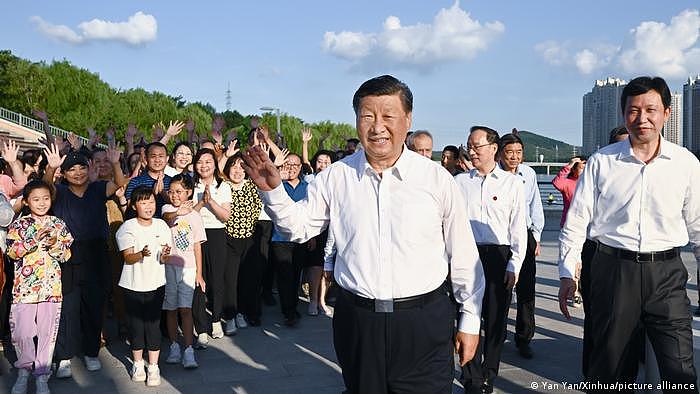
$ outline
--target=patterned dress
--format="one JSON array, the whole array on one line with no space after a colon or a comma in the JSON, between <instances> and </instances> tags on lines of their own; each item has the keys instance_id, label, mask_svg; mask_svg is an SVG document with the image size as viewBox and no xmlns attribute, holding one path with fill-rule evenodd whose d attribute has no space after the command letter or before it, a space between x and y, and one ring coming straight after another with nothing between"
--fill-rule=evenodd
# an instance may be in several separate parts
<instances>
[{"instance_id":1,"label":"patterned dress","mask_svg":"<svg viewBox=\"0 0 700 394\"><path fill-rule=\"evenodd\" d=\"M7 241L7 254L14 264L13 304L26 304L44 302L62 302L61 271L60 264L69 259L71 255L70 247L73 242L73 238L64 222L55 216L46 216L40 220L32 216L25 216L12 223L8 230ZM44 247L37 239L36 235L42 228L52 228L48 237L56 237L56 242L49 248Z\"/></svg>"}]
</instances>

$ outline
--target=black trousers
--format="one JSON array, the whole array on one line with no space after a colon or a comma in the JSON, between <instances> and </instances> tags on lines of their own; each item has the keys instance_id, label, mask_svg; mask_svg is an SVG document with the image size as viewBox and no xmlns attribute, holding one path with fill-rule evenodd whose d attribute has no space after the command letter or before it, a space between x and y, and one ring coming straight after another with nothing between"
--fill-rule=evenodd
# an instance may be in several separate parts
<instances>
[{"instance_id":1,"label":"black trousers","mask_svg":"<svg viewBox=\"0 0 700 394\"><path fill-rule=\"evenodd\" d=\"M164 285L153 291L140 292L124 289L124 294L125 308L129 329L131 350L141 350L156 351L160 350L161 336L160 325L161 313L164 297Z\"/></svg>"},{"instance_id":2,"label":"black trousers","mask_svg":"<svg viewBox=\"0 0 700 394\"><path fill-rule=\"evenodd\" d=\"M102 239L75 241L71 246L71 259L63 265L61 274L63 297L62 308L54 356L55 360L67 360L79 354L82 346L82 351L85 356L96 357L99 353L102 329L104 321L104 307L111 285L111 269L106 240Z\"/></svg>"},{"instance_id":3,"label":"black trousers","mask_svg":"<svg viewBox=\"0 0 700 394\"><path fill-rule=\"evenodd\" d=\"M252 243L252 238L236 238L228 237L227 240L229 251L229 255L224 267L224 302L222 316L223 320L229 320L234 319L239 309L239 277L241 265L249 253Z\"/></svg>"},{"instance_id":4,"label":"black trousers","mask_svg":"<svg viewBox=\"0 0 700 394\"><path fill-rule=\"evenodd\" d=\"M273 225L271 221L267 220L260 220L256 223L254 235L254 244L253 248L257 254L258 263L262 268L262 287L261 291L264 293L271 293L274 283L275 269L274 265L270 259L270 250Z\"/></svg>"},{"instance_id":5,"label":"black trousers","mask_svg":"<svg viewBox=\"0 0 700 394\"><path fill-rule=\"evenodd\" d=\"M0 289L0 339L3 340L10 337L9 313L12 302L12 292L14 277L14 263L3 255L0 258L5 258L4 267L3 265L4 270L5 280L4 287Z\"/></svg>"},{"instance_id":6,"label":"black trousers","mask_svg":"<svg viewBox=\"0 0 700 394\"><path fill-rule=\"evenodd\" d=\"M297 313L298 297L298 292L300 281L301 268L307 255L306 244L302 244L287 242L273 242L270 249L272 260L275 264L280 302L282 314L286 317L292 317Z\"/></svg>"},{"instance_id":7,"label":"black trousers","mask_svg":"<svg viewBox=\"0 0 700 394\"><path fill-rule=\"evenodd\" d=\"M227 242L228 237L224 229L206 229L207 241L202 246L203 270L204 278L206 285L206 295L202 294L198 286L193 297L193 317L196 329L198 333L211 333L211 322L220 322L223 312L226 292L225 283L225 278L226 266L228 262L230 248ZM207 312L207 307L211 313L211 316Z\"/></svg>"},{"instance_id":8,"label":"black trousers","mask_svg":"<svg viewBox=\"0 0 700 394\"><path fill-rule=\"evenodd\" d=\"M63 294L62 307L58 333L54 353L54 360L68 360L81 353L81 348L84 355L92 357L97 357L100 347L100 340L103 323L103 309L106 298L105 288L86 284L84 285L74 285L71 291Z\"/></svg>"},{"instance_id":9,"label":"black trousers","mask_svg":"<svg viewBox=\"0 0 700 394\"><path fill-rule=\"evenodd\" d=\"M517 311L514 337L516 345L527 344L532 340L535 330L535 294L536 272L536 265L535 252L537 243L531 231L527 230L528 237L526 254L521 268L516 286L517 304Z\"/></svg>"},{"instance_id":10,"label":"black trousers","mask_svg":"<svg viewBox=\"0 0 700 394\"><path fill-rule=\"evenodd\" d=\"M626 357L632 344L637 342L641 322L655 351L662 381L677 383L696 383L697 377L693 362L693 341L689 308L690 303L686 293L687 271L679 256L671 260L649 263L641 263L616 257L597 251L590 262L590 281L588 285L590 329L590 351L588 367L588 379L592 382L611 382L620 381L626 367ZM698 392L697 387L689 392Z\"/></svg>"},{"instance_id":11,"label":"black trousers","mask_svg":"<svg viewBox=\"0 0 700 394\"><path fill-rule=\"evenodd\" d=\"M584 377L588 377L588 371L589 359L591 351L591 326L590 309L590 268L592 259L597 249L597 242L587 239L583 245L581 258L582 264L579 285L582 296L584 312L583 348L582 353L582 372ZM632 382L636 380L638 373L638 367L639 361L644 359L645 351L645 340L646 334L640 321L636 336L630 341L622 358L623 358L620 376L620 381L628 382Z\"/></svg>"},{"instance_id":12,"label":"black trousers","mask_svg":"<svg viewBox=\"0 0 700 394\"><path fill-rule=\"evenodd\" d=\"M507 316L513 292L505 287L504 279L508 261L511 255L510 247L503 245L477 245L479 254L484 270L486 285L482 305L482 319L481 326L482 334L474 358L463 367L465 389L469 385L480 387L486 380L491 381L498 375L501 353L506 336L507 322Z\"/></svg>"},{"instance_id":13,"label":"black trousers","mask_svg":"<svg viewBox=\"0 0 700 394\"><path fill-rule=\"evenodd\" d=\"M345 291L341 291L335 309L333 320L334 345L348 394L409 393L452 393L454 357L453 339L454 331L455 307L447 293L430 303L413 309L395 310L391 313L375 312L356 305L347 296Z\"/></svg>"},{"instance_id":14,"label":"black trousers","mask_svg":"<svg viewBox=\"0 0 700 394\"><path fill-rule=\"evenodd\" d=\"M243 247L245 250L241 257L240 264L238 286L238 305L239 311L247 317L254 318L260 318L262 312L260 294L262 282L263 271L265 267L261 262L260 253L256 248L254 237L245 239Z\"/></svg>"}]
</instances>

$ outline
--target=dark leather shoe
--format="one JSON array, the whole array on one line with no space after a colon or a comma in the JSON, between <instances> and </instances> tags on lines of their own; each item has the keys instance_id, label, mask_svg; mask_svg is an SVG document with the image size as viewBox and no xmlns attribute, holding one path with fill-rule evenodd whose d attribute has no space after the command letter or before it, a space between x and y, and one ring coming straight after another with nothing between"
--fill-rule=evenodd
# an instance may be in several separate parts
<instances>
[{"instance_id":1,"label":"dark leather shoe","mask_svg":"<svg viewBox=\"0 0 700 394\"><path fill-rule=\"evenodd\" d=\"M298 323L299 320L298 319L295 315L291 315L286 317L285 318L284 324L289 327L295 327Z\"/></svg>"},{"instance_id":2,"label":"dark leather shoe","mask_svg":"<svg viewBox=\"0 0 700 394\"><path fill-rule=\"evenodd\" d=\"M249 325L255 327L257 327L261 325L261 319L257 317L246 317L246 320Z\"/></svg>"},{"instance_id":3,"label":"dark leather shoe","mask_svg":"<svg viewBox=\"0 0 700 394\"><path fill-rule=\"evenodd\" d=\"M517 346L519 355L524 358L527 359L532 359L534 355L532 350L529 344L525 343Z\"/></svg>"}]
</instances>

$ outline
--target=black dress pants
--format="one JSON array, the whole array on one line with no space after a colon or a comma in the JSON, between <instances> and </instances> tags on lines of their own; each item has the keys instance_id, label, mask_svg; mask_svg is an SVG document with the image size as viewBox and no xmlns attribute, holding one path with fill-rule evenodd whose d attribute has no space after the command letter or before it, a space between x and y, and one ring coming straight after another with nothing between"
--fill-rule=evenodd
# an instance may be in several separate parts
<instances>
[{"instance_id":1,"label":"black dress pants","mask_svg":"<svg viewBox=\"0 0 700 394\"><path fill-rule=\"evenodd\" d=\"M425 305L411 309L395 310L391 313L376 312L357 305L347 295L346 291L341 290L335 309L333 320L334 345L348 394L421 393L452 393L454 357L454 344L453 340L455 313L455 307L446 290L444 295Z\"/></svg>"},{"instance_id":2,"label":"black dress pants","mask_svg":"<svg viewBox=\"0 0 700 394\"><path fill-rule=\"evenodd\" d=\"M79 354L82 346L82 352L85 356L96 357L99 353L104 314L104 307L111 284L111 269L106 240L102 239L92 239L94 240L75 241L71 246L72 257L63 265L61 274L63 297L61 314L54 355L54 360L67 360Z\"/></svg>"},{"instance_id":3,"label":"black dress pants","mask_svg":"<svg viewBox=\"0 0 700 394\"><path fill-rule=\"evenodd\" d=\"M508 261L511 255L510 247L505 245L478 245L479 256L483 266L486 281L486 285L482 305L482 319L481 326L482 334L474 358L463 367L465 389L470 385L479 387L486 381L492 381L498 374L502 349L506 337L507 321L507 316L513 292L505 286L504 279Z\"/></svg>"},{"instance_id":4,"label":"black dress pants","mask_svg":"<svg viewBox=\"0 0 700 394\"><path fill-rule=\"evenodd\" d=\"M590 265L597 248L597 242L587 239L583 245L581 258L582 264L579 285L583 303L584 315L583 347L582 354L582 372L584 377L588 377L588 368L591 349L591 343L590 312ZM620 381L628 382L632 382L636 380L638 373L638 362L644 359L646 345L645 340L646 334L641 321L634 337L629 343L623 357L620 377Z\"/></svg>"},{"instance_id":5,"label":"black dress pants","mask_svg":"<svg viewBox=\"0 0 700 394\"><path fill-rule=\"evenodd\" d=\"M256 247L254 237L246 239L244 247L248 250L243 253L240 264L238 286L238 308L240 312L249 318L259 319L261 315L261 302L260 295L264 266L261 262L260 254Z\"/></svg>"},{"instance_id":6,"label":"black dress pants","mask_svg":"<svg viewBox=\"0 0 700 394\"><path fill-rule=\"evenodd\" d=\"M227 242L228 237L224 228L219 229L206 229L207 241L202 246L203 274L206 285L206 297L201 297L205 294L196 294L202 290L197 287L193 299L193 316L197 333L211 332L211 323L220 321L222 316L225 302L226 291L225 284L225 274L229 256L229 246ZM211 312L211 316L207 314L206 307ZM206 299L206 303L202 302Z\"/></svg>"},{"instance_id":7,"label":"black dress pants","mask_svg":"<svg viewBox=\"0 0 700 394\"><path fill-rule=\"evenodd\" d=\"M239 286L244 286L242 282L247 282L249 274L243 271L244 276L240 278L241 268L248 268L241 266L246 259L252 245L252 238L233 238L229 236L227 240L229 251L229 255L224 267L224 286L225 290L222 316L224 320L230 320L236 317L239 310L239 297L240 291Z\"/></svg>"},{"instance_id":8,"label":"black dress pants","mask_svg":"<svg viewBox=\"0 0 700 394\"><path fill-rule=\"evenodd\" d=\"M275 269L274 265L270 258L271 236L272 238L273 225L270 220L260 220L256 223L254 235L254 249L258 254L259 263L262 268L262 278L261 289L262 293L271 293L274 285Z\"/></svg>"},{"instance_id":9,"label":"black dress pants","mask_svg":"<svg viewBox=\"0 0 700 394\"><path fill-rule=\"evenodd\" d=\"M515 343L518 347L523 344L527 344L532 340L535 330L535 294L536 272L536 265L535 252L537 243L531 231L527 230L528 237L526 254L521 268L516 286L517 304L517 311L515 329Z\"/></svg>"},{"instance_id":10,"label":"black dress pants","mask_svg":"<svg viewBox=\"0 0 700 394\"><path fill-rule=\"evenodd\" d=\"M656 355L662 381L674 383L696 383L697 377L693 362L693 340L689 307L690 303L686 293L687 271L680 257L664 261L641 263L606 254L598 250L593 256L590 266L590 281L588 285L590 329L590 352L588 366L588 381L606 383L620 381L626 369L626 358L631 344L636 343L641 322L646 331ZM696 388L684 392L699 392Z\"/></svg>"},{"instance_id":11,"label":"black dress pants","mask_svg":"<svg viewBox=\"0 0 700 394\"><path fill-rule=\"evenodd\" d=\"M301 268L307 255L306 244L302 244L287 242L273 242L271 245L271 257L276 269L277 281L281 308L283 315L287 318L292 318L297 314L298 296L298 292L300 281Z\"/></svg>"}]
</instances>

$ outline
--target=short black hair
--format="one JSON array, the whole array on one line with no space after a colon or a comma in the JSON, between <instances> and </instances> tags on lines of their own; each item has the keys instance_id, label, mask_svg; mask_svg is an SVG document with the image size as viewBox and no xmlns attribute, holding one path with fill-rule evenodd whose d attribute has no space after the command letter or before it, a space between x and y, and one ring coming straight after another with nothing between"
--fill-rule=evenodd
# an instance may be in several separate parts
<instances>
[{"instance_id":1,"label":"short black hair","mask_svg":"<svg viewBox=\"0 0 700 394\"><path fill-rule=\"evenodd\" d=\"M617 142L616 138L619 136L624 135L628 135L629 133L625 126L619 126L617 127L616 127L610 131L609 140L608 144L611 144Z\"/></svg>"},{"instance_id":2,"label":"short black hair","mask_svg":"<svg viewBox=\"0 0 700 394\"><path fill-rule=\"evenodd\" d=\"M413 104L413 97L411 91L405 83L390 75L383 75L371 79L363 83L354 94L353 99L353 109L357 115L361 99L368 96L379 96L394 95L398 94L400 98L404 112L408 113L412 112Z\"/></svg>"},{"instance_id":3,"label":"short black hair","mask_svg":"<svg viewBox=\"0 0 700 394\"><path fill-rule=\"evenodd\" d=\"M512 133L508 133L500 137L500 148L502 149L506 146L510 144L517 143L521 145L521 147L524 147L524 144L521 138L517 135Z\"/></svg>"},{"instance_id":4,"label":"short black hair","mask_svg":"<svg viewBox=\"0 0 700 394\"><path fill-rule=\"evenodd\" d=\"M137 202L150 199L151 197L156 198L156 196L153 188L145 185L142 185L135 187L131 194L129 203L133 208Z\"/></svg>"},{"instance_id":5,"label":"short black hair","mask_svg":"<svg viewBox=\"0 0 700 394\"><path fill-rule=\"evenodd\" d=\"M318 150L314 155L310 161L311 165L315 173L316 164L318 160L318 159L321 155L325 155L329 157L329 158L332 164L333 163L337 160L337 156L335 152L328 150Z\"/></svg>"},{"instance_id":6,"label":"short black hair","mask_svg":"<svg viewBox=\"0 0 700 394\"><path fill-rule=\"evenodd\" d=\"M160 147L164 149L166 153L167 156L168 152L166 145L158 141L155 142L152 142L146 145L145 150L145 154L148 155L152 147Z\"/></svg>"},{"instance_id":7,"label":"short black hair","mask_svg":"<svg viewBox=\"0 0 700 394\"><path fill-rule=\"evenodd\" d=\"M480 126L476 125L478 126L472 126L470 129L469 135L476 131L480 130L485 132L487 134L486 138L488 143L491 144L495 143L498 144L500 140L498 132L495 130L485 126Z\"/></svg>"},{"instance_id":8,"label":"short black hair","mask_svg":"<svg viewBox=\"0 0 700 394\"><path fill-rule=\"evenodd\" d=\"M454 158L457 158L459 155L459 150L456 146L452 145L448 145L443 148L442 152L450 152L453 154Z\"/></svg>"},{"instance_id":9,"label":"short black hair","mask_svg":"<svg viewBox=\"0 0 700 394\"><path fill-rule=\"evenodd\" d=\"M240 151L235 154L229 157L226 162L224 168L223 172L223 176L228 179L229 177L229 173L232 166L239 160L243 161L243 155ZM245 176L247 177L247 172Z\"/></svg>"},{"instance_id":10,"label":"short black hair","mask_svg":"<svg viewBox=\"0 0 700 394\"><path fill-rule=\"evenodd\" d=\"M176 183L181 183L184 188L188 190L194 190L194 182L191 176L185 173L180 173L175 175L171 178L170 185L172 185Z\"/></svg>"},{"instance_id":11,"label":"short black hair","mask_svg":"<svg viewBox=\"0 0 700 394\"><path fill-rule=\"evenodd\" d=\"M643 76L632 79L624 88L621 97L621 109L624 114L628 97L641 95L653 90L657 92L661 97L664 108L665 109L669 108L671 104L671 95L670 90L665 80L660 77L655 77Z\"/></svg>"},{"instance_id":12,"label":"short black hair","mask_svg":"<svg viewBox=\"0 0 700 394\"><path fill-rule=\"evenodd\" d=\"M49 190L50 195L53 201L54 195L54 188L42 179L35 179L30 181L24 186L23 191L22 198L26 201L33 190L41 189L45 189Z\"/></svg>"},{"instance_id":13,"label":"short black hair","mask_svg":"<svg viewBox=\"0 0 700 394\"><path fill-rule=\"evenodd\" d=\"M356 145L360 143L360 140L356 138L348 138L346 141L346 143L354 143Z\"/></svg>"}]
</instances>

